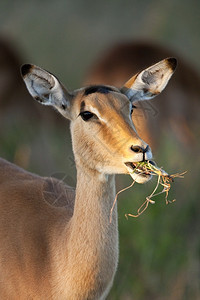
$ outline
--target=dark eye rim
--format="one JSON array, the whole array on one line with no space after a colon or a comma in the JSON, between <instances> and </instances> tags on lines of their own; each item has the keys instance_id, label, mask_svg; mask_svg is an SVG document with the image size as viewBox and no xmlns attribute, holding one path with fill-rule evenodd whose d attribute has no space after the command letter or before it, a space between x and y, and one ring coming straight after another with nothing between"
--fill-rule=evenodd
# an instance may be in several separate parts
<instances>
[{"instance_id":1,"label":"dark eye rim","mask_svg":"<svg viewBox=\"0 0 200 300\"><path fill-rule=\"evenodd\" d=\"M137 108L134 104L132 104L131 111L131 116L133 112L133 110Z\"/></svg>"},{"instance_id":2,"label":"dark eye rim","mask_svg":"<svg viewBox=\"0 0 200 300\"><path fill-rule=\"evenodd\" d=\"M84 112L80 112L79 116L81 116L81 117L84 121L88 121L89 120L93 117L95 116L95 114L89 111L82 111Z\"/></svg>"}]
</instances>

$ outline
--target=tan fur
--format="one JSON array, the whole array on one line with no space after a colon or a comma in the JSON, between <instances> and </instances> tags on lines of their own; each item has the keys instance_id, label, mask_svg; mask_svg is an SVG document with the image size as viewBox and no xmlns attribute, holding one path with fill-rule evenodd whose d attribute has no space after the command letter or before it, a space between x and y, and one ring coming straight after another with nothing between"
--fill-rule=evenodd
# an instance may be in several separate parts
<instances>
[{"instance_id":1,"label":"tan fur","mask_svg":"<svg viewBox=\"0 0 200 300\"><path fill-rule=\"evenodd\" d=\"M112 223L110 223L110 212L115 195L115 173L128 173L124 162L133 162L150 159L152 155L150 149L144 153L132 151L131 146L136 146L146 150L147 144L140 139L136 132L130 116L130 100L119 90L115 88L107 93L96 92L85 95L85 88L70 93L66 91L53 75L35 66L26 65L22 71L26 85L32 96L36 98L41 102L54 106L66 117L71 119L71 131L73 148L77 170L77 183L76 192L62 182L52 178L44 178L30 173L2 159L0 161L0 209L1 213L0 226L0 299L60 299L78 300L85 299L104 299L110 290L117 267L118 257L118 236L117 207L113 210ZM80 115L81 106L84 102L85 111L91 111L97 115L90 121L84 121ZM141 183L148 181L149 177L136 180Z\"/></svg>"}]
</instances>

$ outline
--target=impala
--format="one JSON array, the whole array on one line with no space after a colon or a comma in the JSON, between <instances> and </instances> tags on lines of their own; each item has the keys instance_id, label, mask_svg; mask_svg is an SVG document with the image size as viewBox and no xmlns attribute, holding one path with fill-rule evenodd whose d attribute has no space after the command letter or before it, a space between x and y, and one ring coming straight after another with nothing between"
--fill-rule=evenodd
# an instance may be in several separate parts
<instances>
[{"instance_id":1,"label":"impala","mask_svg":"<svg viewBox=\"0 0 200 300\"><path fill-rule=\"evenodd\" d=\"M54 75L36 66L28 64L23 66L21 71L26 85L33 98L45 105L50 105L57 109L63 116L71 121L71 132L73 149L77 171L77 182L76 191L57 179L42 177L28 172L2 159L0 161L0 208L1 212L0 225L0 299L70 299L74 300L89 299L105 299L112 285L118 262L118 231L117 206L113 209L112 220L110 224L110 213L115 195L115 174L120 173L127 174L130 168L134 169L135 163L140 161L152 159L151 149L136 133L131 116L135 101L153 98L163 90L174 71L176 66L176 59L168 58L148 68L134 76L120 89L110 86L91 86L79 89L72 92L67 91ZM152 176L147 173L139 175L135 172L135 180L139 183L146 183Z\"/></svg>"}]
</instances>

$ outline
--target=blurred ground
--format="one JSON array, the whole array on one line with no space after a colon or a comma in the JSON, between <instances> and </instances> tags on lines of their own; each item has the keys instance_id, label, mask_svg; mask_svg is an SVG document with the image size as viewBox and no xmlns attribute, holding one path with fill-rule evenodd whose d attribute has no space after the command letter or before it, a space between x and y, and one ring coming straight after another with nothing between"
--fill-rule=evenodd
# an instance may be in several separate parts
<instances>
[{"instance_id":1,"label":"blurred ground","mask_svg":"<svg viewBox=\"0 0 200 300\"><path fill-rule=\"evenodd\" d=\"M107 47L118 41L140 39L154 41L173 50L188 61L199 74L200 64L199 57L200 35L200 2L182 0L168 1L164 0L138 1L103 1L99 2L89 1L38 1L30 2L9 0L0 2L0 31L1 39L14 52L6 59L0 51L0 87L5 93L0 93L0 156L15 162L31 171L47 176L54 175L60 179L64 178L70 184L75 186L75 169L67 120L59 119L57 113L39 105L30 98L21 81L20 76L16 71L22 63L32 62L54 73L71 89L78 88L83 81L89 68ZM200 298L200 249L199 194L200 190L199 183L199 141L188 149L183 148L176 138L163 132L159 148L155 149L155 161L171 173L188 170L185 179L177 179L170 193L170 199L176 198L176 202L167 206L162 196L157 198L156 204L150 205L147 211L137 219L125 219L124 214L128 212L135 212L154 187L152 182L142 186L137 184L131 189L119 196L120 257L118 270L113 287L108 299L130 300L134 299L145 300L195 300ZM117 176L118 190L129 184L131 180L126 176ZM12 74L15 82L7 80ZM12 62L11 57L16 55L16 59ZM11 61L11 69L7 68ZM6 71L11 70L8 77Z\"/></svg>"}]
</instances>

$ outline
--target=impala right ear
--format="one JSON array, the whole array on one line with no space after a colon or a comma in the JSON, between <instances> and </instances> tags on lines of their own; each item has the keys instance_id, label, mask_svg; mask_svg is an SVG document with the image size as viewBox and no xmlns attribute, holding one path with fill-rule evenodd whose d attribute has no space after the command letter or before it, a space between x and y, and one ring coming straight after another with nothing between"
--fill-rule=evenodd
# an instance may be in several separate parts
<instances>
[{"instance_id":1,"label":"impala right ear","mask_svg":"<svg viewBox=\"0 0 200 300\"><path fill-rule=\"evenodd\" d=\"M139 73L134 76L128 81L125 84L121 89L121 92L125 94L129 99L132 102L144 100L149 100L161 93L166 86L169 80L174 72L176 68L177 62L175 58L167 58L153 65Z\"/></svg>"},{"instance_id":2,"label":"impala right ear","mask_svg":"<svg viewBox=\"0 0 200 300\"><path fill-rule=\"evenodd\" d=\"M21 67L21 73L24 81L29 92L34 99L42 104L52 106L58 110L64 117L70 119L69 108L70 110L70 103L73 97L73 95L67 91L54 75L34 65L26 64Z\"/></svg>"}]
</instances>

